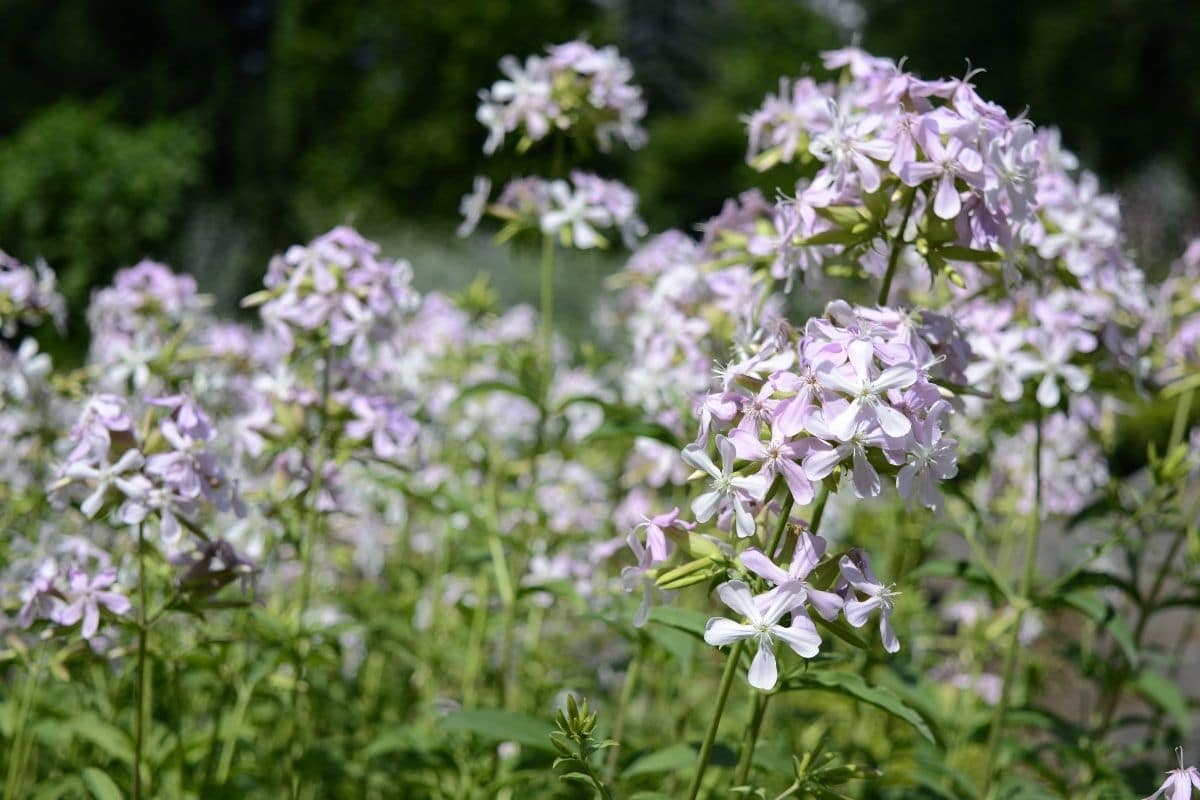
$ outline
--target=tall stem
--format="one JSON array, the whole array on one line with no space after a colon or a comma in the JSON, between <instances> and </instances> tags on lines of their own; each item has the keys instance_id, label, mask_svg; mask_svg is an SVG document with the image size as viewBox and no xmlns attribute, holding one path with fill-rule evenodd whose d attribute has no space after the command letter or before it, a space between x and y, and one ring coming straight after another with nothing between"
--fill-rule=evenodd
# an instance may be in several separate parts
<instances>
[{"instance_id":1,"label":"tall stem","mask_svg":"<svg viewBox=\"0 0 1200 800\"><path fill-rule=\"evenodd\" d=\"M148 595L146 581L144 523L138 523L138 579L140 599L138 615L138 648L137 659L138 665L134 728L134 742L132 787L131 800L139 800L142 796L142 764L144 741L144 731L146 711L147 681L146 659L148 632L147 615Z\"/></svg>"},{"instance_id":2,"label":"tall stem","mask_svg":"<svg viewBox=\"0 0 1200 800\"><path fill-rule=\"evenodd\" d=\"M700 750L696 767L687 792L687 800L696 800L711 753L723 712L744 646L744 640L738 640L731 649L719 687L715 709Z\"/></svg>"},{"instance_id":3,"label":"tall stem","mask_svg":"<svg viewBox=\"0 0 1200 800\"><path fill-rule=\"evenodd\" d=\"M292 720L292 740L287 767L289 790L292 797L298 796L299 786L295 773L295 766L304 749L304 744L296 732L304 729L298 718L299 696L304 677L310 641L303 637L303 620L310 597L315 543L319 535L323 518L318 505L323 486L324 470L329 447L328 422L332 375L333 345L326 344L323 355L322 380L319 414L319 426L314 443L311 483L309 489L311 497L307 512L306 524L301 532L300 547L302 570L299 594L293 622L293 632L295 639L293 665L293 683L290 695L290 705Z\"/></svg>"},{"instance_id":4,"label":"tall stem","mask_svg":"<svg viewBox=\"0 0 1200 800\"><path fill-rule=\"evenodd\" d=\"M549 371L552 358L554 295L554 250L555 246L553 234L544 233L542 239L540 300L541 298L541 329L542 345L545 369Z\"/></svg>"},{"instance_id":5,"label":"tall stem","mask_svg":"<svg viewBox=\"0 0 1200 800\"><path fill-rule=\"evenodd\" d=\"M904 244L905 233L915 202L916 193L915 189L910 189L908 198L901 224L892 243L887 267L878 298L877 304L881 306L887 305L894 276L898 263L899 256Z\"/></svg>"},{"instance_id":6,"label":"tall stem","mask_svg":"<svg viewBox=\"0 0 1200 800\"><path fill-rule=\"evenodd\" d=\"M1019 649L1019 634L1035 577L1036 559L1041 527L1042 485L1042 457L1043 431L1041 406L1038 406L1035 422L1034 471L1035 488L1032 520L1026 548L1024 568L1018 596L1021 602L1014 621L1008 644L1003 671L1001 695L995 709L990 729L984 767L983 789L980 795L982 800L987 800L992 783L996 756L1013 685Z\"/></svg>"},{"instance_id":7,"label":"tall stem","mask_svg":"<svg viewBox=\"0 0 1200 800\"><path fill-rule=\"evenodd\" d=\"M745 731L734 779L734 786L744 785L749 776L754 752L771 694L755 692L750 723ZM773 559L786 528L793 504L793 499L790 494L785 499L780 521L767 551L768 557ZM818 491L810 520L809 531L815 535L818 531L828 498L828 486L822 482Z\"/></svg>"},{"instance_id":8,"label":"tall stem","mask_svg":"<svg viewBox=\"0 0 1200 800\"><path fill-rule=\"evenodd\" d=\"M637 682L644 651L644 637L639 635L637 649L627 668L619 700L617 716L614 726L612 739L618 743L608 749L605 773L607 779L611 781L615 775L621 743L623 738L628 709L632 699L634 689Z\"/></svg>"}]
</instances>

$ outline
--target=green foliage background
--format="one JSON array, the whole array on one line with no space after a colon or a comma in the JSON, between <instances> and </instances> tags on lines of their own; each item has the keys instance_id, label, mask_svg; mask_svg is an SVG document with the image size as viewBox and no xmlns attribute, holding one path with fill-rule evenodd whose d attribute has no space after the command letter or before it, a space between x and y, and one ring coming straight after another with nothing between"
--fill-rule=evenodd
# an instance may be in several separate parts
<instances>
[{"instance_id":1,"label":"green foliage background","mask_svg":"<svg viewBox=\"0 0 1200 800\"><path fill-rule=\"evenodd\" d=\"M1063 129L1065 141L1111 181L1125 180L1150 164L1167 163L1178 177L1175 229L1189 229L1196 215L1189 188L1200 176L1200 158L1191 135L1200 123L1200 5L1183 1L985 0L970 7L931 0L861 0L853 5L819 0L676 0L595 2L564 0L325 3L314 0L181 0L156 5L128 0L8 0L0 5L0 94L0 247L25 260L43 256L64 274L74 309L84 306L89 287L106 280L115 268L152 254L199 275L204 288L229 301L253 285L271 251L347 220L380 238L444 240L452 226L458 199L480 170L499 180L540 169L548 155L482 157L483 130L474 120L477 90L498 77L496 62L505 53L525 54L577 35L617 45L633 60L650 105L650 145L597 166L639 189L651 227L689 226L718 210L721 200L756 180L742 164L744 134L738 116L754 108L782 75L801 74L815 64L817 52L858 38L871 51L909 59L922 75L962 74L968 60L989 70L976 79L985 95Z\"/></svg>"}]
</instances>

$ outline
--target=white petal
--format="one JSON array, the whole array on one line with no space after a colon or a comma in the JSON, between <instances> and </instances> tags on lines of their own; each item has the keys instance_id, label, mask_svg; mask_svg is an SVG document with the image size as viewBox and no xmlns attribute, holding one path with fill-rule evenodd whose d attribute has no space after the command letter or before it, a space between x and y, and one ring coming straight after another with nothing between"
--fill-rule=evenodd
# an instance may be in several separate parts
<instances>
[{"instance_id":1,"label":"white petal","mask_svg":"<svg viewBox=\"0 0 1200 800\"><path fill-rule=\"evenodd\" d=\"M724 646L751 637L755 635L755 628L724 618L717 617L710 619L706 625L704 637L707 644L714 646Z\"/></svg>"},{"instance_id":2,"label":"white petal","mask_svg":"<svg viewBox=\"0 0 1200 800\"><path fill-rule=\"evenodd\" d=\"M775 688L778 678L776 660L770 645L764 636L759 641L759 646L750 668L748 676L750 685L764 691L768 691Z\"/></svg>"},{"instance_id":3,"label":"white petal","mask_svg":"<svg viewBox=\"0 0 1200 800\"><path fill-rule=\"evenodd\" d=\"M703 523L711 519L715 514L719 506L721 498L721 494L715 491L710 491L696 497L692 502L691 507L697 521Z\"/></svg>"},{"instance_id":4,"label":"white petal","mask_svg":"<svg viewBox=\"0 0 1200 800\"><path fill-rule=\"evenodd\" d=\"M792 626L786 627L777 626L771 630L773 634L788 645L794 652L805 658L812 658L818 654L821 638L811 620L798 613L793 616Z\"/></svg>"},{"instance_id":5,"label":"white petal","mask_svg":"<svg viewBox=\"0 0 1200 800\"><path fill-rule=\"evenodd\" d=\"M754 602L749 587L745 582L735 580L721 584L718 588L718 595L726 606L752 621L757 621L761 616Z\"/></svg>"}]
</instances>

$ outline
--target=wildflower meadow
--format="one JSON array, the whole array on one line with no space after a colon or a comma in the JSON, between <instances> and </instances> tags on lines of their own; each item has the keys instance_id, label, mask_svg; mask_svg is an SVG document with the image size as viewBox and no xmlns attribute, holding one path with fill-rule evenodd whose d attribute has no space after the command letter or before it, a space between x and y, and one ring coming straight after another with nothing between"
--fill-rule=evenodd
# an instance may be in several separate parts
<instances>
[{"instance_id":1,"label":"wildflower meadow","mask_svg":"<svg viewBox=\"0 0 1200 800\"><path fill-rule=\"evenodd\" d=\"M848 46L763 88L761 106L742 109L748 172L775 189L749 188L688 229L652 231L631 188L604 175L606 161L647 144L647 102L629 59L583 39L504 57L477 99L478 178L463 190L459 235L532 256L539 304L505 307L485 277L447 292L419 291L413 277L443 268L379 246L347 224L277 250L239 314L218 308L189 275L147 258L92 293L85 320L69 321L54 263L0 255L0 767L4 800L68 798L754 798L990 800L1200 798L1200 401L1200 243L1181 243L1171 264L1144 264L1124 233L1121 202L1073 154L1050 118L1033 121L980 96L973 71L946 78ZM555 305L575 284L568 255L602 249L620 260L579 320ZM45 334L70 323L87 328L87 358L60 365L43 346ZM547 155L548 173L508 171L532 152Z\"/></svg>"}]
</instances>

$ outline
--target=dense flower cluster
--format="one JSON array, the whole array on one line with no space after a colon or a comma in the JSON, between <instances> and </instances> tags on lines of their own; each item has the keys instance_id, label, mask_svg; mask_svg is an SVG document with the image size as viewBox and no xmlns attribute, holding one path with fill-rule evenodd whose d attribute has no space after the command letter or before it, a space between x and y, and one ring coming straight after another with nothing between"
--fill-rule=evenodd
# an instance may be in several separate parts
<instances>
[{"instance_id":1,"label":"dense flower cluster","mask_svg":"<svg viewBox=\"0 0 1200 800\"><path fill-rule=\"evenodd\" d=\"M546 56L529 55L523 63L511 55L500 60L500 68L506 77L479 93L480 101L476 117L489 130L483 151L491 155L501 146L508 134L520 132L518 149L523 150L556 131L594 139L602 151L609 150L615 138L636 149L645 142L645 132L640 124L646 110L640 88L632 84L633 72L630 63L611 46L600 48L579 40L548 47Z\"/></svg>"}]
</instances>

